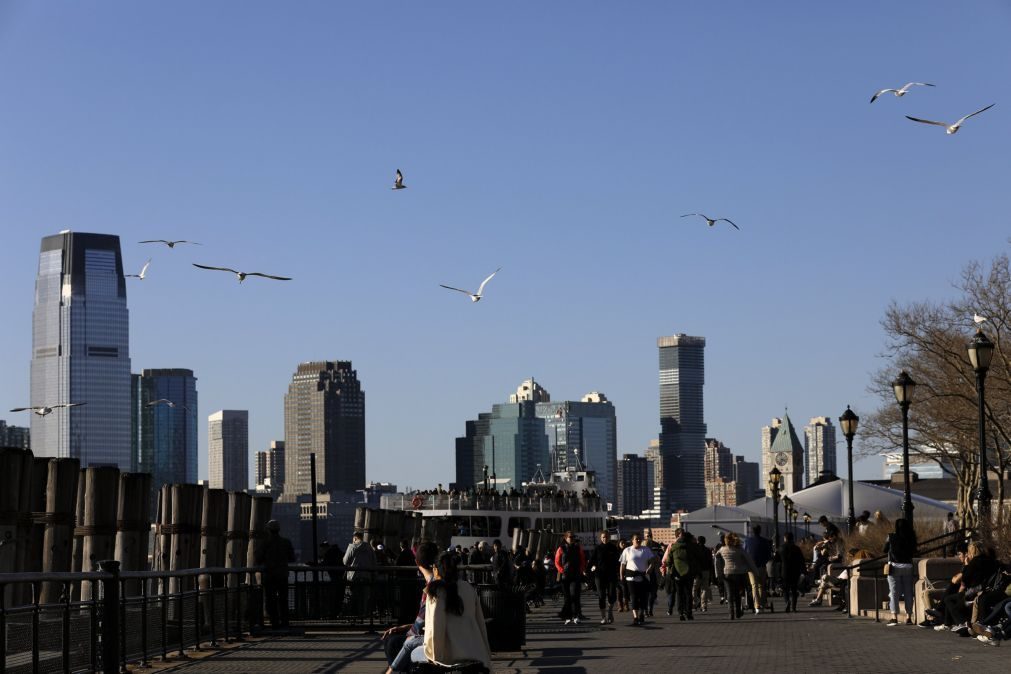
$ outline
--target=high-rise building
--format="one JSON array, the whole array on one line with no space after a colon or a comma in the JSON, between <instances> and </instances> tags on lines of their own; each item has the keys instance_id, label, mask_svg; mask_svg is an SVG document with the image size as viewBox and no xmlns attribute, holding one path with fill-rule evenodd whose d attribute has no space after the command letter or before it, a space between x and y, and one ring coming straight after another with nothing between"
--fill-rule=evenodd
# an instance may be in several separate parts
<instances>
[{"instance_id":1,"label":"high-rise building","mask_svg":"<svg viewBox=\"0 0 1011 674\"><path fill-rule=\"evenodd\" d=\"M65 232L42 238L33 313L33 336L31 370L31 406L59 403L86 403L78 407L58 409L44 417L33 415L31 425L32 449L36 456L78 458L82 465L113 465L127 471L134 467L135 457L131 455L131 383L127 297L119 237L110 235Z\"/></svg>"},{"instance_id":2,"label":"high-rise building","mask_svg":"<svg viewBox=\"0 0 1011 674\"><path fill-rule=\"evenodd\" d=\"M650 462L643 456L635 454L625 453L618 463L617 479L617 489L618 495L616 505L617 514L635 516L651 508L653 501L653 485L650 472Z\"/></svg>"},{"instance_id":3,"label":"high-rise building","mask_svg":"<svg viewBox=\"0 0 1011 674\"><path fill-rule=\"evenodd\" d=\"M509 403L494 404L491 413L480 413L477 419L466 422L466 435L456 439L456 484L458 488L468 488L483 483L486 469L489 478L495 478L498 489L516 487L530 480L540 470L546 474L551 468L549 442L544 418L538 415L538 405L551 401L548 392L535 382L529 380L521 385L516 394L511 396Z\"/></svg>"},{"instance_id":4,"label":"high-rise building","mask_svg":"<svg viewBox=\"0 0 1011 674\"><path fill-rule=\"evenodd\" d=\"M256 466L255 483L258 491L264 491L279 492L283 490L285 470L285 441L272 441L269 449L264 451L258 451L256 455Z\"/></svg>"},{"instance_id":5,"label":"high-rise building","mask_svg":"<svg viewBox=\"0 0 1011 674\"><path fill-rule=\"evenodd\" d=\"M679 334L658 338L660 397L660 451L663 467L663 484L667 492L664 514L680 510L692 511L705 506L704 465L705 439L707 427L704 421L704 358L705 338Z\"/></svg>"},{"instance_id":6,"label":"high-rise building","mask_svg":"<svg viewBox=\"0 0 1011 674\"><path fill-rule=\"evenodd\" d=\"M773 466L775 465L773 456L771 452L772 444L776 437L782 425L782 419L774 416L768 426L761 427L761 450L763 478L767 478Z\"/></svg>"},{"instance_id":7,"label":"high-rise building","mask_svg":"<svg viewBox=\"0 0 1011 674\"><path fill-rule=\"evenodd\" d=\"M597 490L605 502L616 503L618 498L616 469L617 453L616 418L614 406L603 393L591 392L578 401L556 401L544 400L536 401L536 414L544 420L548 443L551 448L552 470L594 470ZM528 379L520 388L529 384L540 385ZM510 400L514 402L517 396L511 396Z\"/></svg>"},{"instance_id":8,"label":"high-rise building","mask_svg":"<svg viewBox=\"0 0 1011 674\"><path fill-rule=\"evenodd\" d=\"M351 361L314 361L300 364L293 375L284 399L285 419L285 465L284 488L286 497L290 498L312 493L310 455L315 452L317 492L354 492L366 487L365 395Z\"/></svg>"},{"instance_id":9,"label":"high-rise building","mask_svg":"<svg viewBox=\"0 0 1011 674\"><path fill-rule=\"evenodd\" d=\"M829 417L811 417L809 424L804 430L805 437L804 444L805 473L806 477L805 486L809 486L817 482L824 471L835 476L837 467L836 462L836 441L835 428Z\"/></svg>"},{"instance_id":10,"label":"high-rise building","mask_svg":"<svg viewBox=\"0 0 1011 674\"><path fill-rule=\"evenodd\" d=\"M651 439L644 453L645 457L649 463L650 476L653 483L653 487L661 487L663 482L663 464L660 453L659 443L659 439Z\"/></svg>"},{"instance_id":11,"label":"high-rise building","mask_svg":"<svg viewBox=\"0 0 1011 674\"><path fill-rule=\"evenodd\" d=\"M707 438L704 461L704 474L706 482L716 481L722 478L733 479L733 467L734 457L730 449L719 440L714 438Z\"/></svg>"},{"instance_id":12,"label":"high-rise building","mask_svg":"<svg viewBox=\"0 0 1011 674\"><path fill-rule=\"evenodd\" d=\"M26 449L30 449L30 429L26 427L12 426L7 425L4 420L0 420L0 447Z\"/></svg>"},{"instance_id":13,"label":"high-rise building","mask_svg":"<svg viewBox=\"0 0 1011 674\"><path fill-rule=\"evenodd\" d=\"M224 489L232 491L243 491L247 489L249 480L248 465L248 410L222 410L211 414L208 418L209 441L208 446L208 484L210 488Z\"/></svg>"},{"instance_id":14,"label":"high-rise building","mask_svg":"<svg viewBox=\"0 0 1011 674\"><path fill-rule=\"evenodd\" d=\"M742 504L755 499L763 497L764 493L763 483L760 476L758 463L746 461L743 456L734 456L733 471L733 479L735 483L738 504Z\"/></svg>"},{"instance_id":15,"label":"high-rise building","mask_svg":"<svg viewBox=\"0 0 1011 674\"><path fill-rule=\"evenodd\" d=\"M192 370L179 368L163 368L159 369L145 369L139 379L140 395L140 445L139 470L152 473L152 488L156 490L165 484L186 483L195 483L197 479L198 459L197 380Z\"/></svg>"},{"instance_id":16,"label":"high-rise building","mask_svg":"<svg viewBox=\"0 0 1011 674\"><path fill-rule=\"evenodd\" d=\"M769 450L763 453L763 460L764 478L768 476L774 466L782 473L782 495L789 495L803 488L804 468L804 449L790 420L788 414L785 413L775 433L769 433L772 437ZM763 428L763 445L765 437L766 428Z\"/></svg>"}]
</instances>

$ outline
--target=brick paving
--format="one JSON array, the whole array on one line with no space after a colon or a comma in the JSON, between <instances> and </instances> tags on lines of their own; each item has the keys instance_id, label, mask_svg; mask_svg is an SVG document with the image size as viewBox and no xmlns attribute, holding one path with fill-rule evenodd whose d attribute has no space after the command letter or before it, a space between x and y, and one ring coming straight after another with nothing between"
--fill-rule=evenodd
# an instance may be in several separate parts
<instances>
[{"instance_id":1,"label":"brick paving","mask_svg":"<svg viewBox=\"0 0 1011 674\"><path fill-rule=\"evenodd\" d=\"M629 614L616 614L614 626L584 625L566 628L552 618L558 607L550 604L529 616L526 647L519 653L494 653L494 672L545 672L561 674L631 670L643 672L675 670L686 674L782 672L832 674L896 674L1011 673L1011 643L1002 648L989 647L973 639L903 625L892 627L862 619L849 620L828 609L804 609L798 614L746 615L741 621L729 622L722 606L687 623L661 614L642 627L631 627ZM271 637L173 667L182 674L324 674L332 672L383 672L386 664L377 634L358 632L309 632L298 635Z\"/></svg>"}]
</instances>

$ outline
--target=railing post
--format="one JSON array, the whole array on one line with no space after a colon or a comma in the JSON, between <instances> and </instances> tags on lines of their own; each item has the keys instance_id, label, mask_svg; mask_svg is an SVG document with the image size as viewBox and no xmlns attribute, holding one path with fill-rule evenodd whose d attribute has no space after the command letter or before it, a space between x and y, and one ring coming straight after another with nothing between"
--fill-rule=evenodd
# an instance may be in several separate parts
<instances>
[{"instance_id":1,"label":"railing post","mask_svg":"<svg viewBox=\"0 0 1011 674\"><path fill-rule=\"evenodd\" d=\"M41 583L36 583L31 583L33 603L32 618L32 665L34 674L38 674L40 670L39 637L40 623L40 605ZM5 633L2 638L7 638Z\"/></svg>"},{"instance_id":2,"label":"railing post","mask_svg":"<svg viewBox=\"0 0 1011 674\"><path fill-rule=\"evenodd\" d=\"M66 581L63 585L63 593L62 597L63 607L62 635L63 641L63 671L67 674L71 673L70 652L71 622L70 617L71 603L72 583ZM3 663L0 663L0 671L3 671ZM0 627L0 635L5 633Z\"/></svg>"},{"instance_id":3,"label":"railing post","mask_svg":"<svg viewBox=\"0 0 1011 674\"><path fill-rule=\"evenodd\" d=\"M141 611L141 640L142 644L141 653L142 659L140 667L146 668L150 666L148 658L148 614L149 592L149 580L146 578L141 581L142 598Z\"/></svg>"},{"instance_id":4,"label":"railing post","mask_svg":"<svg viewBox=\"0 0 1011 674\"><path fill-rule=\"evenodd\" d=\"M6 672L7 634L7 617L5 597L6 589L6 585L0 583L0 671Z\"/></svg>"},{"instance_id":5,"label":"railing post","mask_svg":"<svg viewBox=\"0 0 1011 674\"><path fill-rule=\"evenodd\" d=\"M101 571L113 577L107 579L103 578L101 582L102 596L102 615L101 632L102 654L102 673L107 674L119 674L119 668L120 656L119 652L120 640L119 636L120 628L119 622L120 614L119 598L120 590L120 580L119 576L120 562L113 560L99 561L99 567Z\"/></svg>"}]
</instances>

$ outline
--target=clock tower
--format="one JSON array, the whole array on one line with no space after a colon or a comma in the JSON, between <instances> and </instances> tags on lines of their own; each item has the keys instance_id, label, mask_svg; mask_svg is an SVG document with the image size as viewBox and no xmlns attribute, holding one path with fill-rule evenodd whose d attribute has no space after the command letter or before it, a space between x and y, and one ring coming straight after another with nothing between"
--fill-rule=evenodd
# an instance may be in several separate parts
<instances>
[{"instance_id":1,"label":"clock tower","mask_svg":"<svg viewBox=\"0 0 1011 674\"><path fill-rule=\"evenodd\" d=\"M783 495L789 495L803 488L804 480L804 448L788 415L784 413L765 456L763 456L763 466L767 475L762 476L766 478L774 466L779 470L783 478Z\"/></svg>"}]
</instances>

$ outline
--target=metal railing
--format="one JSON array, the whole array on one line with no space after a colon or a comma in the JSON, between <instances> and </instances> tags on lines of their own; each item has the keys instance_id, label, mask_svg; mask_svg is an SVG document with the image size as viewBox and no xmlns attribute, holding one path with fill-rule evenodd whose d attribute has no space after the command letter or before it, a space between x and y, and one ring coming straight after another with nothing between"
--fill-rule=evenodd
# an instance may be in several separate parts
<instances>
[{"instance_id":1,"label":"metal railing","mask_svg":"<svg viewBox=\"0 0 1011 674\"><path fill-rule=\"evenodd\" d=\"M383 509L400 510L503 510L511 512L602 512L603 504L600 497L558 493L553 495L523 496L503 494L386 494L381 497L381 504Z\"/></svg>"}]
</instances>

